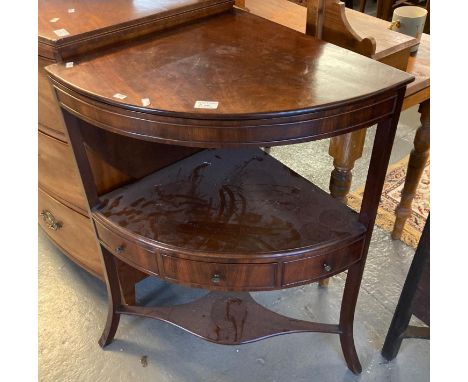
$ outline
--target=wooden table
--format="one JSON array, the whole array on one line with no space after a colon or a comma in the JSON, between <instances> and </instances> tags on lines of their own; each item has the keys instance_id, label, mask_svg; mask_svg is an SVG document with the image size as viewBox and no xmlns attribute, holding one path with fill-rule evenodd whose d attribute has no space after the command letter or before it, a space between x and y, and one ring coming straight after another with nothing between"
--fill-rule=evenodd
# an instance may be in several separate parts
<instances>
[{"instance_id":1,"label":"wooden table","mask_svg":"<svg viewBox=\"0 0 468 382\"><path fill-rule=\"evenodd\" d=\"M411 216L412 210L411 205L417 190L424 168L429 157L430 145L430 35L422 34L421 43L417 52L416 56L410 58L407 71L415 76L416 81L407 88L403 105L403 110L407 109L418 104L420 105L419 110L421 114L421 124L416 133L414 141L414 148L410 155L404 187L401 196L401 200L396 210L396 219L391 237L395 239L400 239L406 220Z\"/></svg>"},{"instance_id":2,"label":"wooden table","mask_svg":"<svg viewBox=\"0 0 468 382\"><path fill-rule=\"evenodd\" d=\"M408 36L389 30L385 21L381 20L351 9L344 8L346 18L354 31L359 33L360 39L369 39L374 40L375 46L375 51L367 56L384 63L401 69L406 68L406 63L409 56L409 50L418 42L412 37ZM307 8L293 3L288 0L272 0L267 2L259 0L246 0L245 5L250 12L280 24L304 33L306 32ZM402 65L401 58L405 58Z\"/></svg>"},{"instance_id":3,"label":"wooden table","mask_svg":"<svg viewBox=\"0 0 468 382\"><path fill-rule=\"evenodd\" d=\"M415 76L416 81L408 85L403 106L403 111L420 103L421 121L421 126L415 135L414 148L410 156L405 184L402 193L401 201L396 211L396 219L392 235L396 239L400 238L405 223L411 212L411 205L425 165L429 156L430 96L430 36L423 33L417 55L409 58L407 72ZM330 154L334 159L334 168L330 181L330 191L333 196L344 201L351 188L352 172L355 163L362 155L364 145L365 131L342 137L331 141ZM306 27L307 9L285 0L273 0L266 2L255 0L246 0L246 7L253 13L304 33ZM377 54L382 54L391 47L387 34L389 22L366 15L346 8L346 15L351 26L362 36L373 36L380 42L377 46Z\"/></svg>"},{"instance_id":4,"label":"wooden table","mask_svg":"<svg viewBox=\"0 0 468 382\"><path fill-rule=\"evenodd\" d=\"M400 239L406 221L412 212L411 206L429 155L430 143L430 36L423 33L419 47L415 56L410 56L408 63L407 72L415 76L415 82L409 85L406 92L402 110L405 110L418 104L421 115L421 127L417 130L414 141L414 148L411 152L404 186L399 204L396 210L396 218L391 238ZM330 152L334 159L334 168L330 181L330 190L332 195L344 201L351 188L352 172L356 160L362 156L365 135L356 133L349 140L331 143ZM363 15L372 19L373 27L378 28L388 27L389 22ZM359 31L365 19L361 19L359 23L352 24ZM351 15L349 19L351 23L356 20ZM349 11L350 15L355 11ZM372 33L367 27L368 33Z\"/></svg>"},{"instance_id":5,"label":"wooden table","mask_svg":"<svg viewBox=\"0 0 468 382\"><path fill-rule=\"evenodd\" d=\"M80 58L71 69L64 63L50 65L47 69L64 117L68 136L81 177L106 273L109 301L108 320L99 344L105 346L113 340L122 313L166 321L209 341L230 345L246 343L277 335L298 332L338 333L348 367L355 373L362 371L353 340L354 312L383 184L406 86L413 78L405 73L365 57L283 27L240 10L231 11L150 36L143 40ZM377 122L378 126L361 213L357 213L262 151L260 147L289 144L332 137L368 127ZM187 146L203 149L198 153L103 195L99 196L85 146L106 149L96 144L93 131L139 141L155 142L173 147ZM318 281L348 270L338 325L297 320L271 312L255 302L247 292L276 290ZM119 290L119 275L115 268L116 258L145 273L168 281L213 291L203 298L183 305L167 307L146 307L124 303ZM128 163L139 163L138 154L126 157ZM339 65L346 65L349 71L343 72Z\"/></svg>"}]
</instances>

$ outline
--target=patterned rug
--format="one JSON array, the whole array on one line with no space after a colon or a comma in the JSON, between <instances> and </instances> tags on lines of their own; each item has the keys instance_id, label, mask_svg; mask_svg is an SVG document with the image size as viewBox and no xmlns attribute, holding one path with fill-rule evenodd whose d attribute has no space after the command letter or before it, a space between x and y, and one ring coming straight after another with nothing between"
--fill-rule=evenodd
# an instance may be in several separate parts
<instances>
[{"instance_id":1,"label":"patterned rug","mask_svg":"<svg viewBox=\"0 0 468 382\"><path fill-rule=\"evenodd\" d=\"M391 232L395 221L395 211L400 201L402 191L404 184L409 157L409 155L399 162L391 166L387 173L384 188L380 202L376 223L380 227ZM412 213L411 217L407 219L402 235L401 240L412 247L416 248L429 212L430 206L430 160L427 161L422 177L412 204ZM354 210L359 211L362 200L364 189L363 185L356 190L348 195L348 205Z\"/></svg>"}]
</instances>

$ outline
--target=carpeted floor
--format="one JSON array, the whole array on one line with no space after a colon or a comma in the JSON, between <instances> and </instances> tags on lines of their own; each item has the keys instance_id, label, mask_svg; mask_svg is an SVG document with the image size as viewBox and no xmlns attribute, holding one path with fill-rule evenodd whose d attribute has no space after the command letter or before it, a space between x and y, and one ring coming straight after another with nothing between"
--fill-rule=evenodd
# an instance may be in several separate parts
<instances>
[{"instance_id":1,"label":"carpeted floor","mask_svg":"<svg viewBox=\"0 0 468 382\"><path fill-rule=\"evenodd\" d=\"M400 161L392 165L388 170L376 220L376 224L387 231L392 232L395 219L395 211L400 201L407 170L409 156L407 156ZM416 249L430 209L430 160L426 165L414 199L412 205L412 216L406 221L401 240ZM348 205L355 210L359 211L362 200L364 190L364 186L361 186L348 196Z\"/></svg>"}]
</instances>

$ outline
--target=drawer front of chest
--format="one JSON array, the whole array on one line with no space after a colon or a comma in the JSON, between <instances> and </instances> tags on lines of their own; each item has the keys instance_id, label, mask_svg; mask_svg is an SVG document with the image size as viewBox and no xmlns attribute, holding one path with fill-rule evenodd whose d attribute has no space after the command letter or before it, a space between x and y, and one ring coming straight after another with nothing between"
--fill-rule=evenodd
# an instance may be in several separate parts
<instances>
[{"instance_id":1,"label":"drawer front of chest","mask_svg":"<svg viewBox=\"0 0 468 382\"><path fill-rule=\"evenodd\" d=\"M96 230L100 241L110 251L116 256L130 265L140 269L141 270L154 275L159 275L159 271L156 254L130 241L123 238L119 235L106 227L99 222L95 221Z\"/></svg>"},{"instance_id":2,"label":"drawer front of chest","mask_svg":"<svg viewBox=\"0 0 468 382\"><path fill-rule=\"evenodd\" d=\"M283 262L282 287L291 286L303 284L327 277L340 272L344 270L361 258L363 245L362 240L346 248L341 249L325 254L312 257L308 257L296 260Z\"/></svg>"},{"instance_id":3,"label":"drawer front of chest","mask_svg":"<svg viewBox=\"0 0 468 382\"><path fill-rule=\"evenodd\" d=\"M39 224L50 238L54 242L74 261L87 270L103 279L103 274L99 252L94 233L90 219L69 208L53 198L43 191L39 189L38 203L39 209Z\"/></svg>"},{"instance_id":4,"label":"drawer front of chest","mask_svg":"<svg viewBox=\"0 0 468 382\"><path fill-rule=\"evenodd\" d=\"M162 255L162 262L165 276L167 279L195 287L224 290L258 290L273 289L275 286L277 267L277 263L241 264L231 264L188 260L167 255Z\"/></svg>"},{"instance_id":5,"label":"drawer front of chest","mask_svg":"<svg viewBox=\"0 0 468 382\"><path fill-rule=\"evenodd\" d=\"M44 131L62 140L66 140L65 129L59 106L54 94L53 89L48 80L44 67L54 63L55 61L39 57L38 68L38 113L39 129Z\"/></svg>"},{"instance_id":6,"label":"drawer front of chest","mask_svg":"<svg viewBox=\"0 0 468 382\"><path fill-rule=\"evenodd\" d=\"M48 80L46 72L44 69L45 66L55 63L55 61L39 57L38 80L39 81L38 86L39 93L38 95L39 129L44 131L62 140L66 140L65 129L60 108L54 94L53 89Z\"/></svg>"},{"instance_id":7,"label":"drawer front of chest","mask_svg":"<svg viewBox=\"0 0 468 382\"><path fill-rule=\"evenodd\" d=\"M68 144L62 142L43 133L39 132L38 145L38 165L39 185L55 198L66 204L79 210L83 213L87 211L85 199L82 190L78 172L74 163L71 150Z\"/></svg>"}]
</instances>

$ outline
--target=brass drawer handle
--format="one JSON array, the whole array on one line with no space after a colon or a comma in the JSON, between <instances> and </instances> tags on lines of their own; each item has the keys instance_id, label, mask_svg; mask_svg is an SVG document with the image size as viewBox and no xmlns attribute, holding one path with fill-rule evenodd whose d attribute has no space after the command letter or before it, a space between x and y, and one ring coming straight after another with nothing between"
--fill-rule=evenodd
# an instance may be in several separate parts
<instances>
[{"instance_id":1,"label":"brass drawer handle","mask_svg":"<svg viewBox=\"0 0 468 382\"><path fill-rule=\"evenodd\" d=\"M123 245L119 245L115 250L116 253L121 254L123 253L125 249Z\"/></svg>"},{"instance_id":2,"label":"brass drawer handle","mask_svg":"<svg viewBox=\"0 0 468 382\"><path fill-rule=\"evenodd\" d=\"M41 215L42 219L49 229L55 231L59 230L62 226L62 223L56 220L56 219L51 212L47 210L43 210L40 215Z\"/></svg>"},{"instance_id":3,"label":"brass drawer handle","mask_svg":"<svg viewBox=\"0 0 468 382\"><path fill-rule=\"evenodd\" d=\"M220 275L218 274L214 274L211 279L212 282L217 284L220 283L221 279Z\"/></svg>"},{"instance_id":4,"label":"brass drawer handle","mask_svg":"<svg viewBox=\"0 0 468 382\"><path fill-rule=\"evenodd\" d=\"M330 272L332 269L333 268L329 265L325 263L324 262L323 267L326 272Z\"/></svg>"}]
</instances>

